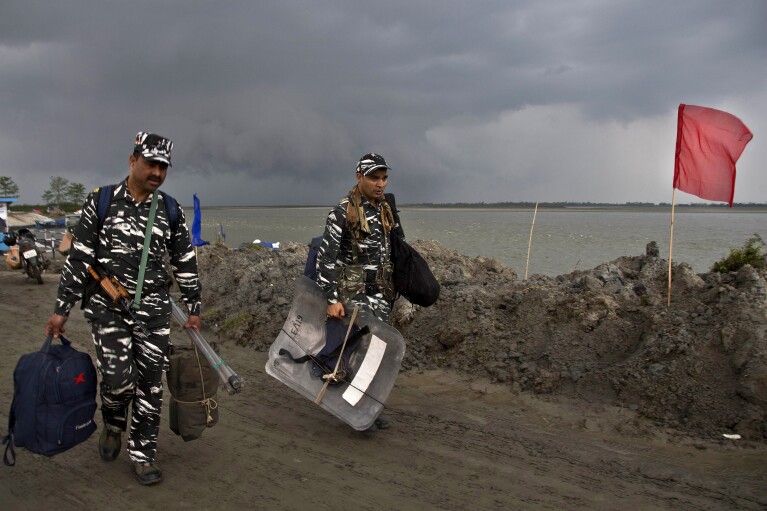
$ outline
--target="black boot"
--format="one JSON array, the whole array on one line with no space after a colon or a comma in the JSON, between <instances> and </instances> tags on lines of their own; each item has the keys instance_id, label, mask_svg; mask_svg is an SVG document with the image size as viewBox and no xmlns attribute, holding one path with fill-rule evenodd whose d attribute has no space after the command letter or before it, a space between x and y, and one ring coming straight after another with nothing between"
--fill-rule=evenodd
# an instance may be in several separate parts
<instances>
[{"instance_id":1,"label":"black boot","mask_svg":"<svg viewBox=\"0 0 767 511\"><path fill-rule=\"evenodd\" d=\"M363 433L373 433L378 430L386 429L390 427L390 423L388 419L383 416L379 416L370 427L363 431Z\"/></svg>"},{"instance_id":2,"label":"black boot","mask_svg":"<svg viewBox=\"0 0 767 511\"><path fill-rule=\"evenodd\" d=\"M161 482L163 478L162 472L154 462L133 462L133 471L139 483L143 485L152 485Z\"/></svg>"},{"instance_id":3,"label":"black boot","mask_svg":"<svg viewBox=\"0 0 767 511\"><path fill-rule=\"evenodd\" d=\"M102 459L106 461L114 461L119 455L121 448L121 433L111 430L106 426L104 426L99 439L99 452Z\"/></svg>"}]
</instances>

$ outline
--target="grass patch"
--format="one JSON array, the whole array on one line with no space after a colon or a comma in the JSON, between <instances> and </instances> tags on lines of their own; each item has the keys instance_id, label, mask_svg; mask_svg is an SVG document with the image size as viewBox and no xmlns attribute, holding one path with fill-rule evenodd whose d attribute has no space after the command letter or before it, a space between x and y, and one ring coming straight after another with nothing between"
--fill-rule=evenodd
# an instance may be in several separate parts
<instances>
[{"instance_id":1,"label":"grass patch","mask_svg":"<svg viewBox=\"0 0 767 511\"><path fill-rule=\"evenodd\" d=\"M747 264L751 265L754 269L763 269L767 266L765 262L765 257L762 253L762 249L765 245L764 241L758 234L754 234L754 236L748 239L742 248L732 248L728 256L717 262L715 262L712 266L710 271L724 273L738 270L742 267Z\"/></svg>"},{"instance_id":2,"label":"grass patch","mask_svg":"<svg viewBox=\"0 0 767 511\"><path fill-rule=\"evenodd\" d=\"M231 330L248 323L252 320L252 315L249 313L244 313L239 315L230 317L228 318L222 323L221 328L222 330L227 331Z\"/></svg>"},{"instance_id":3,"label":"grass patch","mask_svg":"<svg viewBox=\"0 0 767 511\"><path fill-rule=\"evenodd\" d=\"M202 312L201 317L202 321L208 321L217 319L221 314L222 312L220 308L212 308L206 310Z\"/></svg>"}]
</instances>

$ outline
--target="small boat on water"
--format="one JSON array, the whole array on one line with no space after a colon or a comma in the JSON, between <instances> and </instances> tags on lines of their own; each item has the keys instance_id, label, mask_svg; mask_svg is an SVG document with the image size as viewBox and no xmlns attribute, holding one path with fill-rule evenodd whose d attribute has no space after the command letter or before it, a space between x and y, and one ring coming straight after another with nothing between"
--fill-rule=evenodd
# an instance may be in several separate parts
<instances>
[{"instance_id":1,"label":"small boat on water","mask_svg":"<svg viewBox=\"0 0 767 511\"><path fill-rule=\"evenodd\" d=\"M55 219L43 215L35 212L14 212L8 211L8 227L11 229L16 229L24 227L30 228L34 226L36 227L39 222L42 225L53 223L55 224Z\"/></svg>"}]
</instances>

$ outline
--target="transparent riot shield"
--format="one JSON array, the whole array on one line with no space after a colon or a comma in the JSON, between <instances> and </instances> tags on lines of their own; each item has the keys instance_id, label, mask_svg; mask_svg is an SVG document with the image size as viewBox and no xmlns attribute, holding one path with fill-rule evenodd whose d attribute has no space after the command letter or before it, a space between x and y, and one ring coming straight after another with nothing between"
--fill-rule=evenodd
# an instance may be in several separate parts
<instances>
[{"instance_id":1,"label":"transparent riot shield","mask_svg":"<svg viewBox=\"0 0 767 511\"><path fill-rule=\"evenodd\" d=\"M376 318L369 310L359 309L354 323L361 328L367 326L370 331L363 336L359 345L352 353L349 360L350 373L337 384L326 385L322 378L313 374L311 356L316 355L325 345L326 332L327 304L325 295L315 282L304 276L297 278L293 304L281 331L270 348L265 372L305 397L315 402L324 409L359 431L370 427L381 412L398 375L405 349L404 339L396 329ZM294 359L310 355L307 361L298 364ZM347 324L352 310L347 310L345 320Z\"/></svg>"}]
</instances>

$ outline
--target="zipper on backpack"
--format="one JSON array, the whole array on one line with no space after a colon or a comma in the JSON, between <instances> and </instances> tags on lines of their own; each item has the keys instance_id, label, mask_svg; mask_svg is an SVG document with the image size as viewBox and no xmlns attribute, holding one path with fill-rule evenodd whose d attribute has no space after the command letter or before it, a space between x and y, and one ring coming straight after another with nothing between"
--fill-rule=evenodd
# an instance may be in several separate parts
<instances>
[{"instance_id":1,"label":"zipper on backpack","mask_svg":"<svg viewBox=\"0 0 767 511\"><path fill-rule=\"evenodd\" d=\"M40 383L38 391L43 393L45 392L46 378L49 368L56 360L48 360L40 373ZM59 394L58 389L58 384L55 385L56 389L53 391L56 393L57 399ZM56 383L58 383L58 378L56 378Z\"/></svg>"}]
</instances>

